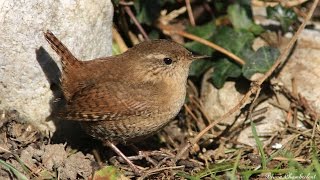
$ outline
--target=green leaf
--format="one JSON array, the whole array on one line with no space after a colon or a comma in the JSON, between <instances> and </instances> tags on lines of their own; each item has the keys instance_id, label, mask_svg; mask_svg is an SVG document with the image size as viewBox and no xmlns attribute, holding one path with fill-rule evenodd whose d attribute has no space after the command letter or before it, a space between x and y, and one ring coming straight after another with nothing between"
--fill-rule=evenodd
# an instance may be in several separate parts
<instances>
[{"instance_id":1,"label":"green leaf","mask_svg":"<svg viewBox=\"0 0 320 180\"><path fill-rule=\"evenodd\" d=\"M250 117L250 121L252 133L253 135L257 146L261 157L261 164L263 169L267 169L266 162L266 156L263 149L263 144L261 140L260 140L257 132L255 123L253 122L251 118Z\"/></svg>"},{"instance_id":2,"label":"green leaf","mask_svg":"<svg viewBox=\"0 0 320 180\"><path fill-rule=\"evenodd\" d=\"M208 59L205 60L201 59L202 60L197 60L192 63L189 71L189 75L192 76L199 76L201 75L207 70L214 64L213 61L212 61Z\"/></svg>"},{"instance_id":3,"label":"green leaf","mask_svg":"<svg viewBox=\"0 0 320 180\"><path fill-rule=\"evenodd\" d=\"M0 165L1 165L6 168L10 170L19 180L28 180L28 179L25 175L20 172L14 167L10 164L0 159Z\"/></svg>"},{"instance_id":4,"label":"green leaf","mask_svg":"<svg viewBox=\"0 0 320 180\"><path fill-rule=\"evenodd\" d=\"M194 27L192 26L187 27L187 31L190 33L210 41L212 38L216 29L214 22L209 22L209 23L199 26ZM205 72L208 68L212 67L213 62L209 60L198 60L193 62L190 68L189 75L194 76L199 76ZM185 47L192 51L197 53L198 54L211 56L211 55L214 50L211 48L196 41L193 41L185 43Z\"/></svg>"},{"instance_id":5,"label":"green leaf","mask_svg":"<svg viewBox=\"0 0 320 180\"><path fill-rule=\"evenodd\" d=\"M243 151L241 149L238 155L237 154L236 160L233 166L232 170L229 175L228 177L232 180L236 180L237 178L237 173L236 175L237 169L238 168L240 164L239 165L241 157Z\"/></svg>"},{"instance_id":6,"label":"green leaf","mask_svg":"<svg viewBox=\"0 0 320 180\"><path fill-rule=\"evenodd\" d=\"M248 59L247 63L243 66L242 71L244 76L248 79L250 79L253 74L258 73L264 73L268 71L275 61L279 55L280 53L278 49L271 47L261 47L250 57Z\"/></svg>"},{"instance_id":7,"label":"green leaf","mask_svg":"<svg viewBox=\"0 0 320 180\"><path fill-rule=\"evenodd\" d=\"M211 56L211 55L214 50L211 48L198 42L194 41L190 42L188 42L183 45L188 49L193 52L196 52L198 54Z\"/></svg>"},{"instance_id":8,"label":"green leaf","mask_svg":"<svg viewBox=\"0 0 320 180\"><path fill-rule=\"evenodd\" d=\"M216 27L214 23L214 21L212 21L210 22L200 26L188 26L186 30L188 32L195 35L205 39L212 37L212 36L214 33L216 29Z\"/></svg>"},{"instance_id":9,"label":"green leaf","mask_svg":"<svg viewBox=\"0 0 320 180\"><path fill-rule=\"evenodd\" d=\"M92 180L103 180L101 179L115 180L119 179L123 176L119 171L119 170L112 166L106 166L101 169L95 172L93 177Z\"/></svg>"},{"instance_id":10,"label":"green leaf","mask_svg":"<svg viewBox=\"0 0 320 180\"><path fill-rule=\"evenodd\" d=\"M238 4L233 4L228 7L227 11L229 18L235 29L248 29L253 23L253 21L248 17L244 8L243 8Z\"/></svg>"},{"instance_id":11,"label":"green leaf","mask_svg":"<svg viewBox=\"0 0 320 180\"><path fill-rule=\"evenodd\" d=\"M137 0L139 1L134 1L134 6L137 13L137 18L140 23L144 23L148 25L151 25L159 16L162 4L163 4L163 1L159 1L141 0Z\"/></svg>"},{"instance_id":12,"label":"green leaf","mask_svg":"<svg viewBox=\"0 0 320 180\"><path fill-rule=\"evenodd\" d=\"M188 32L195 35L207 40L212 40L212 38L216 30L216 27L213 21L208 23L201 26L192 27L192 26L187 27L187 32ZM214 50L211 48L207 46L195 41L193 41L185 43L185 47L192 51L202 55L208 55L210 56Z\"/></svg>"},{"instance_id":13,"label":"green leaf","mask_svg":"<svg viewBox=\"0 0 320 180\"><path fill-rule=\"evenodd\" d=\"M118 45L119 44L113 43L112 46L112 55L116 55L121 54L121 51Z\"/></svg>"},{"instance_id":14,"label":"green leaf","mask_svg":"<svg viewBox=\"0 0 320 180\"><path fill-rule=\"evenodd\" d=\"M212 83L218 88L222 88L224 84L228 77L238 78L241 74L241 67L238 65L225 58L224 58L217 61L214 66L214 71L212 75Z\"/></svg>"},{"instance_id":15,"label":"green leaf","mask_svg":"<svg viewBox=\"0 0 320 180\"><path fill-rule=\"evenodd\" d=\"M213 179L221 179L217 177L215 178L214 178L217 173L226 172L232 170L233 164L233 162L231 161L226 161L224 162L212 164L209 164L209 166L203 170L202 170L196 174L196 177L198 177L198 179L204 179L210 175L212 178Z\"/></svg>"},{"instance_id":16,"label":"green leaf","mask_svg":"<svg viewBox=\"0 0 320 180\"><path fill-rule=\"evenodd\" d=\"M251 49L251 45L252 45L254 39L254 35L250 32L245 30L241 30L237 31L228 27L224 27L219 29L217 35L216 33L212 41L219 45L237 55L241 57L247 57L246 53L249 53ZM243 51L245 50L250 50L248 51Z\"/></svg>"},{"instance_id":17,"label":"green leaf","mask_svg":"<svg viewBox=\"0 0 320 180\"><path fill-rule=\"evenodd\" d=\"M225 27L218 29L218 33L216 33L213 39L215 43L226 49L230 51L236 55L246 60L246 57L250 57L254 53L250 46L253 42L254 38L254 34L246 30L241 30L237 31L228 27ZM224 84L228 77L233 77L235 78L240 76L242 71L240 66L236 64L228 58L224 57L218 60L214 65L214 71L212 77L212 81L214 85L218 88L222 88Z\"/></svg>"},{"instance_id":18,"label":"green leaf","mask_svg":"<svg viewBox=\"0 0 320 180\"><path fill-rule=\"evenodd\" d=\"M243 7L238 4L232 4L234 5L230 5L227 10L228 16L230 20L233 25L234 29L239 30L243 29L246 30L247 30L255 34L259 34L263 32L264 30L262 27L254 23L252 19L248 16L246 11Z\"/></svg>"},{"instance_id":19,"label":"green leaf","mask_svg":"<svg viewBox=\"0 0 320 180\"><path fill-rule=\"evenodd\" d=\"M295 22L298 20L297 15L292 9L286 8L282 6L280 4L274 7L267 7L267 16L268 18L276 20L280 22L281 26L284 31L288 31L290 26Z\"/></svg>"}]
</instances>

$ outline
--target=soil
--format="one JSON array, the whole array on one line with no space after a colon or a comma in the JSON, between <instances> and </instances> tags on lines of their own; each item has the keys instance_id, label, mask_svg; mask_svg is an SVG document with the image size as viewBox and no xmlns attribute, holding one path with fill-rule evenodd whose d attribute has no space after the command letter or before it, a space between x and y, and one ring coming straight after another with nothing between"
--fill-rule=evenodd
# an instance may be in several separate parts
<instances>
[{"instance_id":1,"label":"soil","mask_svg":"<svg viewBox=\"0 0 320 180\"><path fill-rule=\"evenodd\" d=\"M99 167L92 154L84 154L83 152L71 149L67 144L57 143L58 144L53 143L49 137L39 131L35 127L30 124L19 121L14 112L4 112L3 110L2 114L0 130L0 153L1 159L10 164L20 172L29 178L33 178L37 177L41 179L50 179L59 176L60 179L86 179ZM9 170L1 166L0 173L0 179L15 179L15 175Z\"/></svg>"},{"instance_id":2,"label":"soil","mask_svg":"<svg viewBox=\"0 0 320 180\"><path fill-rule=\"evenodd\" d=\"M29 179L50 179L54 178L63 179L85 179L92 178L95 172L107 165L112 165L121 169L122 179L129 177L134 177L134 175L129 167L124 163L122 159L116 157L113 151L107 148L102 146L101 142L93 139L84 133L79 125L72 122L65 122L63 126L64 128L57 131L51 136L40 131L32 125L20 120L16 111L2 111L2 117L0 120L0 159L12 166L19 172ZM123 152L134 160L135 164L145 169L150 166L154 166L155 173L161 165L168 167L173 166L174 150L177 148L176 141L183 142L184 140L182 130L177 130L179 121L176 120L165 128L161 133L151 137L144 141L137 144L139 146L129 145L117 145ZM0 179L15 179L16 175L13 171L0 165ZM178 165L185 165L187 169L194 169L202 164L185 160L178 162ZM170 172L165 170L160 172L155 176L151 173L147 176L156 177L169 176ZM163 143L168 140L172 143Z\"/></svg>"}]
</instances>

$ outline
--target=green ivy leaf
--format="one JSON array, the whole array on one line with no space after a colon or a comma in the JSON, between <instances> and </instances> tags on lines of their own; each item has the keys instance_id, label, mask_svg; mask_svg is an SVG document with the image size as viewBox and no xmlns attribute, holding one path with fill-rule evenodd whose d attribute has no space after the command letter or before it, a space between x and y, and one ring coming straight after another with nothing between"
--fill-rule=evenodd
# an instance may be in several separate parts
<instances>
[{"instance_id":1,"label":"green ivy leaf","mask_svg":"<svg viewBox=\"0 0 320 180\"><path fill-rule=\"evenodd\" d=\"M245 30L241 30L237 31L228 27L224 27L219 29L217 35L216 33L212 41L219 45L237 55L241 57L245 57L247 52L248 53L251 51L246 51L251 49L251 43L252 45L254 39L254 35L250 32Z\"/></svg>"},{"instance_id":2,"label":"green ivy leaf","mask_svg":"<svg viewBox=\"0 0 320 180\"><path fill-rule=\"evenodd\" d=\"M202 60L197 60L192 63L189 71L189 75L192 76L199 76L201 75L207 70L211 67L212 67L214 63L212 63L214 62L208 59L203 60L201 59Z\"/></svg>"},{"instance_id":3,"label":"green ivy leaf","mask_svg":"<svg viewBox=\"0 0 320 180\"><path fill-rule=\"evenodd\" d=\"M212 40L212 38L216 30L216 27L213 21L208 23L201 26L192 27L192 26L187 27L187 32L188 32L195 35L207 40ZM213 51L213 49L196 41L193 41L185 43L185 47L192 51L202 55L211 55Z\"/></svg>"},{"instance_id":4,"label":"green ivy leaf","mask_svg":"<svg viewBox=\"0 0 320 180\"><path fill-rule=\"evenodd\" d=\"M218 88L222 88L224 84L228 77L238 78L241 74L241 67L238 65L225 58L222 59L218 60L215 64L214 68L214 72L212 75L212 83Z\"/></svg>"},{"instance_id":5,"label":"green ivy leaf","mask_svg":"<svg viewBox=\"0 0 320 180\"><path fill-rule=\"evenodd\" d=\"M198 53L196 54L206 55L210 56L214 50L211 48L207 46L202 44L195 41L191 41L193 42L188 42L184 44L186 48L192 51Z\"/></svg>"},{"instance_id":6,"label":"green ivy leaf","mask_svg":"<svg viewBox=\"0 0 320 180\"><path fill-rule=\"evenodd\" d=\"M233 53L238 56L246 60L246 58L251 56L254 52L251 48L251 44L253 43L254 37L253 33L246 30L241 30L237 31L228 27L224 27L219 29L217 34L215 34L214 38L214 42ZM214 65L214 71L212 77L212 82L217 88L221 88L224 84L228 77L233 77L235 78L240 76L242 71L240 66L236 64L231 60L225 57L221 58Z\"/></svg>"},{"instance_id":7,"label":"green ivy leaf","mask_svg":"<svg viewBox=\"0 0 320 180\"><path fill-rule=\"evenodd\" d=\"M268 18L276 20L280 22L281 26L284 31L288 31L290 26L295 22L298 20L297 15L292 9L286 8L282 6L280 4L274 7L267 7L267 16Z\"/></svg>"},{"instance_id":8,"label":"green ivy leaf","mask_svg":"<svg viewBox=\"0 0 320 180\"><path fill-rule=\"evenodd\" d=\"M243 7L238 4L232 4L234 5L230 5L227 10L228 16L235 30L240 30L242 29L247 30L257 35L258 34L262 33L264 30L262 27L254 23L252 19L248 16L246 11Z\"/></svg>"},{"instance_id":9,"label":"green ivy leaf","mask_svg":"<svg viewBox=\"0 0 320 180\"><path fill-rule=\"evenodd\" d=\"M278 49L271 47L265 47L267 46L259 48L250 58L249 56L247 63L243 66L242 71L244 76L248 79L250 79L252 75L253 75L256 73L264 73L268 71L271 67L279 55L280 53Z\"/></svg>"},{"instance_id":10,"label":"green ivy leaf","mask_svg":"<svg viewBox=\"0 0 320 180\"><path fill-rule=\"evenodd\" d=\"M253 24L252 20L248 17L244 8L243 8L238 4L235 4L228 6L227 12L230 20L233 25L234 28L237 29L247 29Z\"/></svg>"},{"instance_id":11,"label":"green ivy leaf","mask_svg":"<svg viewBox=\"0 0 320 180\"><path fill-rule=\"evenodd\" d=\"M192 27L192 26L187 27L187 31L190 33L200 37L207 40L212 41L212 38L216 30L216 27L213 21L208 23L201 26ZM189 75L192 76L198 76L202 74L210 67L212 67L212 61L208 60L198 60L193 62L190 68ZM193 41L185 43L185 47L192 51L197 53L198 54L211 56L211 55L214 50L211 48L196 41Z\"/></svg>"},{"instance_id":12,"label":"green ivy leaf","mask_svg":"<svg viewBox=\"0 0 320 180\"><path fill-rule=\"evenodd\" d=\"M150 25L158 18L160 13L161 7L163 3L162 1L156 1L144 0L140 0L138 1L134 1L134 6L137 13L137 18L140 23L144 23L148 25Z\"/></svg>"},{"instance_id":13,"label":"green ivy leaf","mask_svg":"<svg viewBox=\"0 0 320 180\"><path fill-rule=\"evenodd\" d=\"M206 39L211 37L214 33L216 29L215 23L212 21L210 22L209 22L203 25L199 26L187 26L187 27L186 31L197 36L201 37Z\"/></svg>"}]
</instances>

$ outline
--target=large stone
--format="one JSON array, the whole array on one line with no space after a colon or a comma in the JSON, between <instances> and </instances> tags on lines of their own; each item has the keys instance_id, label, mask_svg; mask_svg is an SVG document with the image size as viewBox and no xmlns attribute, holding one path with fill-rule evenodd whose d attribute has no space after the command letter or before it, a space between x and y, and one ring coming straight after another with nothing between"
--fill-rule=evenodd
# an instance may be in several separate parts
<instances>
[{"instance_id":1,"label":"large stone","mask_svg":"<svg viewBox=\"0 0 320 180\"><path fill-rule=\"evenodd\" d=\"M292 79L295 79L297 89L297 93L298 93L305 97L309 104L316 112L320 113L320 83L319 85L320 71L319 67L320 65L320 35L319 31L313 30L309 30L305 29L299 37L297 44L292 54L281 71L279 75L279 79L284 85L287 89L292 90Z\"/></svg>"},{"instance_id":2,"label":"large stone","mask_svg":"<svg viewBox=\"0 0 320 180\"><path fill-rule=\"evenodd\" d=\"M291 55L281 70L281 71L277 77L272 79L272 83L276 83L283 84L287 89L292 90L292 80L294 77L296 84L298 93L305 97L309 104L316 112L320 113L320 92L319 77L320 71L318 67L320 66L320 34L318 31L305 29L299 37L299 39ZM242 92L247 92L238 90L242 88L237 88L236 84L241 84L241 82L236 83L231 81L226 83L222 89L216 89L212 84L208 82L211 72L208 72L204 77L201 90L201 101L203 105L203 109L209 117L211 119L216 119L226 113L238 103L243 96ZM283 110L273 104L277 104L281 107L288 109L290 108L290 102L281 94L277 94L277 97L270 98L256 107L256 110L263 109L268 110L253 118L253 120L260 120L256 122L256 129L259 136L271 137L276 132L282 130L284 124L287 119L287 114ZM256 145L250 125L246 125L239 134L237 141L243 144L254 146ZM223 121L223 123L229 125L233 123L238 114L237 113ZM282 44L278 44L281 51L282 51L288 41L285 37L281 39ZM241 117L236 121L235 126L239 124L243 124L244 117ZM264 143L268 143L266 138L261 137ZM262 45L266 43L260 43L256 43Z\"/></svg>"},{"instance_id":3,"label":"large stone","mask_svg":"<svg viewBox=\"0 0 320 180\"><path fill-rule=\"evenodd\" d=\"M48 129L45 120L50 114L53 99L53 94L50 88L50 83L57 83L59 76L59 70L60 64L58 56L54 53L45 40L43 36L43 31L50 30L69 48L74 55L80 59L85 60L111 55L112 51L112 35L111 31L113 12L112 4L110 0L81 0L83 1L70 0L54 1L56 0L10 1L0 0L0 62L0 110L17 110L21 119L32 122L42 129Z\"/></svg>"},{"instance_id":4,"label":"large stone","mask_svg":"<svg viewBox=\"0 0 320 180\"><path fill-rule=\"evenodd\" d=\"M203 107L203 109L211 120L215 120L220 117L226 113L231 109L238 104L244 95L248 90L250 84L240 81L235 82L231 81L228 81L225 83L223 88L219 89L215 88L208 80L211 76L211 71L208 71L203 78L201 90L201 100ZM285 118L283 112L279 108L275 107L267 101L259 104L254 110L264 110L260 114L253 117L253 120L256 124L256 129L259 136L268 136L281 128ZM218 126L221 130L225 129L226 125L233 125L233 127L239 126L243 128L239 133L237 140L239 143L244 144L251 146L256 146L255 140L253 137L252 130L248 120L246 120L246 116L243 115L239 116L240 110L239 111L223 121L224 125ZM270 101L275 101L273 100L277 98L270 98ZM268 139L261 138L261 140L266 140Z\"/></svg>"}]
</instances>

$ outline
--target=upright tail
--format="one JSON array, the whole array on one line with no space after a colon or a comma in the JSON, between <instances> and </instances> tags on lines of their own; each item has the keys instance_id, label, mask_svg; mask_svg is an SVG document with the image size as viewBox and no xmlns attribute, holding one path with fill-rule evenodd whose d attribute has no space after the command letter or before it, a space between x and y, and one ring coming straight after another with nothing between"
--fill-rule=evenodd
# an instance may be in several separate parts
<instances>
[{"instance_id":1,"label":"upright tail","mask_svg":"<svg viewBox=\"0 0 320 180\"><path fill-rule=\"evenodd\" d=\"M73 66L78 64L79 63L78 59L73 56L73 55L63 43L50 31L48 29L46 33L45 31L44 34L45 38L51 46L53 50L55 50L57 54L61 57L61 59L64 71L67 69L64 69L69 67L67 66Z\"/></svg>"},{"instance_id":2,"label":"upright tail","mask_svg":"<svg viewBox=\"0 0 320 180\"><path fill-rule=\"evenodd\" d=\"M78 81L76 80L80 78L81 74L79 73L79 69L81 69L81 61L80 61L75 57L73 55L68 49L52 32L48 30L48 31L43 33L45 38L51 46L53 50L55 50L57 54L61 57L62 67L62 77L61 79L62 89L67 100L71 97L76 90L77 86L73 81Z\"/></svg>"}]
</instances>

